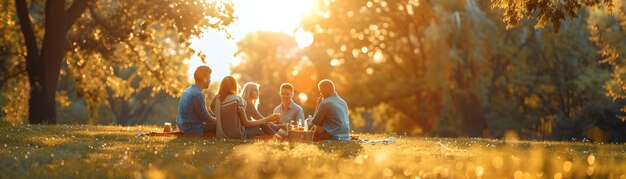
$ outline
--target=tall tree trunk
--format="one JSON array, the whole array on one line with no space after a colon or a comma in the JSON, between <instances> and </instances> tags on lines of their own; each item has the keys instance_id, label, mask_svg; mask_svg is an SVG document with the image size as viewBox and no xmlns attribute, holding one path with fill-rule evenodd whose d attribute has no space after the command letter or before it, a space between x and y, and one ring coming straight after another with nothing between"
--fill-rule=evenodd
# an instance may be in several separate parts
<instances>
[{"instance_id":1,"label":"tall tree trunk","mask_svg":"<svg viewBox=\"0 0 626 179\"><path fill-rule=\"evenodd\" d=\"M25 40L27 51L26 62L30 86L29 111L29 122L33 124L42 124L40 123L52 124L56 123L56 109L55 94L60 71L60 67L66 52L66 34L73 23L77 20L87 7L87 0L77 0L73 2L71 7L66 12L65 7L65 0L47 0L45 6L45 31L40 55L34 31L29 16L28 7L25 0L15 0L16 8L20 22L21 30Z\"/></svg>"},{"instance_id":2,"label":"tall tree trunk","mask_svg":"<svg viewBox=\"0 0 626 179\"><path fill-rule=\"evenodd\" d=\"M29 15L27 4L25 0L15 0L15 2L17 13L20 23L21 31L24 37L27 51L26 61L27 67L27 71L31 88L30 87L29 110L29 119L30 123L43 123L43 97L42 80L40 72L40 65L37 63L40 62L39 55L39 50L37 46L37 43L33 28L30 20Z\"/></svg>"},{"instance_id":3,"label":"tall tree trunk","mask_svg":"<svg viewBox=\"0 0 626 179\"><path fill-rule=\"evenodd\" d=\"M55 93L59 75L61 62L65 51L65 15L64 11L65 1L61 0L51 0L46 2L45 11L45 33L41 52L41 56L30 56L31 50L27 58L27 66L31 87L29 103L29 122L33 124L52 124L56 123L56 112Z\"/></svg>"},{"instance_id":4,"label":"tall tree trunk","mask_svg":"<svg viewBox=\"0 0 626 179\"><path fill-rule=\"evenodd\" d=\"M64 57L66 43L66 25L65 2L64 0L47 0L45 8L45 30L41 53L41 57L37 64L38 71L36 72L41 75L40 77L41 87L40 94L31 95L30 105L37 110L30 110L29 119L31 123L41 123L52 124L56 123L56 109L55 94L62 60ZM38 118L33 118L34 115Z\"/></svg>"}]
</instances>

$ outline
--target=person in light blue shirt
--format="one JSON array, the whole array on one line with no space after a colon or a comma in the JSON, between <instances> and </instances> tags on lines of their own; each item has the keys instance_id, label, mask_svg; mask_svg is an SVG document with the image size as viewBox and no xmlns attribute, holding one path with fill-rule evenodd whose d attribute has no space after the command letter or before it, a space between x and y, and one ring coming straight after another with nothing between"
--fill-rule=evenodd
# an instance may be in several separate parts
<instances>
[{"instance_id":1,"label":"person in light blue shirt","mask_svg":"<svg viewBox=\"0 0 626 179\"><path fill-rule=\"evenodd\" d=\"M197 67L194 73L194 78L195 84L193 84L184 90L179 103L177 117L177 124L181 132L187 134L197 134L216 133L216 118L207 111L205 94L201 92L209 87L212 70L207 65L204 65Z\"/></svg>"},{"instance_id":2,"label":"person in light blue shirt","mask_svg":"<svg viewBox=\"0 0 626 179\"><path fill-rule=\"evenodd\" d=\"M327 140L331 139L338 140L350 140L350 127L347 102L340 98L335 90L335 86L333 82L325 78L318 83L318 90L320 91L321 95L317 102L316 112L313 117L312 124L316 125L316 130L314 136L314 140Z\"/></svg>"},{"instance_id":3,"label":"person in light blue shirt","mask_svg":"<svg viewBox=\"0 0 626 179\"><path fill-rule=\"evenodd\" d=\"M279 93L281 100L281 104L275 107L273 111L275 113L280 113L280 118L277 124L285 126L293 121L297 122L304 120L304 113L302 107L297 104L293 101L294 92L294 88L289 82L281 84Z\"/></svg>"}]
</instances>

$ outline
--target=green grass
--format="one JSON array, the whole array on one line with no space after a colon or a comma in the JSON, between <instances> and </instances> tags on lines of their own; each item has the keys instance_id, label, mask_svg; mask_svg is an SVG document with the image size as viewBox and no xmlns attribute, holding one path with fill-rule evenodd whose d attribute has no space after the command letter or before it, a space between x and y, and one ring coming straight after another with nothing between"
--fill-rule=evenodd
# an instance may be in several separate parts
<instances>
[{"instance_id":1,"label":"green grass","mask_svg":"<svg viewBox=\"0 0 626 179\"><path fill-rule=\"evenodd\" d=\"M391 177L398 178L478 178L525 178L571 178L626 178L626 145L615 145L572 142L505 142L500 140L435 138L397 136L396 142L389 144L330 143L297 144L293 145L266 140L234 140L170 137L136 137L136 131L148 132L161 130L153 126L122 127L116 126L60 125L55 126L39 125L14 125L0 124L0 178L29 178L33 177L58 178L76 177L81 178L161 178L184 177L287 178L360 178L364 177L371 178ZM389 137L382 134L360 135L361 138L378 139Z\"/></svg>"}]
</instances>

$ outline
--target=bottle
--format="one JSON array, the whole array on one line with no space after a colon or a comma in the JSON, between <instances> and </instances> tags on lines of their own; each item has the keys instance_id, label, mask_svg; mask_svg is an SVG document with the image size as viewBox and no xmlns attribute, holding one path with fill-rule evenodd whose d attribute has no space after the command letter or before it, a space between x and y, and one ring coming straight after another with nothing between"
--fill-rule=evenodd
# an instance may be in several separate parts
<instances>
[{"instance_id":1,"label":"bottle","mask_svg":"<svg viewBox=\"0 0 626 179\"><path fill-rule=\"evenodd\" d=\"M295 123L295 121L291 121L288 128L289 128L290 131L295 130L297 126Z\"/></svg>"},{"instance_id":2,"label":"bottle","mask_svg":"<svg viewBox=\"0 0 626 179\"><path fill-rule=\"evenodd\" d=\"M304 125L304 131L306 132L310 131L308 129L308 124L307 120L305 120Z\"/></svg>"},{"instance_id":3,"label":"bottle","mask_svg":"<svg viewBox=\"0 0 626 179\"><path fill-rule=\"evenodd\" d=\"M297 120L298 122L296 126L296 129L300 130L301 132L302 128L302 119L299 119Z\"/></svg>"}]
</instances>

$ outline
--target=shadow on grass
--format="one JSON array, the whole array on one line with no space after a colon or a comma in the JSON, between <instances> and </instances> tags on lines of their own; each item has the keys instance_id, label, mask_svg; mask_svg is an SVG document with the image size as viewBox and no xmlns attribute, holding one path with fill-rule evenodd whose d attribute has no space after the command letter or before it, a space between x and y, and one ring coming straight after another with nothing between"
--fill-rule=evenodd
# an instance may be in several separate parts
<instances>
[{"instance_id":1,"label":"shadow on grass","mask_svg":"<svg viewBox=\"0 0 626 179\"><path fill-rule=\"evenodd\" d=\"M105 134L91 135L79 133L75 130L68 129L60 130L56 127L31 125L33 126L2 126L2 146L11 151L3 152L0 156L0 165L3 166L0 170L4 177L12 178L11 176L19 177L30 176L45 176L55 172L55 169L67 167L75 167L77 172L82 172L87 170L87 166L68 165L70 162L79 163L86 160L90 156L94 154L106 153L100 148L111 144L115 139L121 137L113 134L109 135ZM91 175L94 177L105 177L103 176ZM59 173L55 173L63 176L63 172Z\"/></svg>"},{"instance_id":2,"label":"shadow on grass","mask_svg":"<svg viewBox=\"0 0 626 179\"><path fill-rule=\"evenodd\" d=\"M328 142L317 141L315 142L304 142L306 143L290 142L287 146L281 145L269 145L268 147L275 150L282 152L288 152L293 149L302 144L307 144L316 146L319 150L327 153L338 154L343 158L352 158L359 155L363 151L363 147L359 143L351 142L342 142L338 141Z\"/></svg>"},{"instance_id":3,"label":"shadow on grass","mask_svg":"<svg viewBox=\"0 0 626 179\"><path fill-rule=\"evenodd\" d=\"M351 142L315 142L314 144L321 150L328 153L334 153L338 154L343 158L352 158L357 156L363 151L363 147L359 143Z\"/></svg>"}]
</instances>

